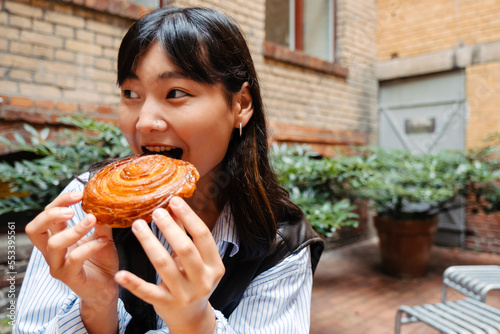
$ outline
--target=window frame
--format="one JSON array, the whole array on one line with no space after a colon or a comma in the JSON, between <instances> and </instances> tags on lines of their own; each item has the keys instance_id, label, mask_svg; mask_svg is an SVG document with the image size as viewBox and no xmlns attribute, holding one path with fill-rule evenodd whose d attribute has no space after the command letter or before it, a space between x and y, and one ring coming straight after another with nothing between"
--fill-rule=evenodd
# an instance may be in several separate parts
<instances>
[{"instance_id":1,"label":"window frame","mask_svg":"<svg viewBox=\"0 0 500 334\"><path fill-rule=\"evenodd\" d=\"M290 45L290 50L298 50L304 52L304 18L305 14L304 9L304 4L305 0L290 0L291 13L290 18L294 18L293 22L290 22L290 32L293 32L293 38L289 39L294 43ZM330 17L328 22L329 36L331 40L331 47L328 51L328 58L324 61L335 62L336 50L336 0L328 0L331 7Z\"/></svg>"},{"instance_id":2,"label":"window frame","mask_svg":"<svg viewBox=\"0 0 500 334\"><path fill-rule=\"evenodd\" d=\"M331 18L329 25L330 33L332 40L332 47L329 51L329 60L321 59L307 54L304 50L304 0L290 0L290 40L289 47L265 40L263 44L264 54L265 58L271 59L301 67L309 68L317 71L332 74L341 77L347 78L348 74L348 69L341 66L337 60L337 0L331 0Z\"/></svg>"}]
</instances>

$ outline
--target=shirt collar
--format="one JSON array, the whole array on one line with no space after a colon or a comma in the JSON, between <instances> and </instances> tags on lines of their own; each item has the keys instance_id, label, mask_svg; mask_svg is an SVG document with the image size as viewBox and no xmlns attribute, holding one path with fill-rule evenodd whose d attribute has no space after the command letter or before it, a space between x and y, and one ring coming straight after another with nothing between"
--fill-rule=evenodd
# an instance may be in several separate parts
<instances>
[{"instance_id":1,"label":"shirt collar","mask_svg":"<svg viewBox=\"0 0 500 334\"><path fill-rule=\"evenodd\" d=\"M217 245L219 252L220 256L223 257L229 245L230 244L234 245L229 256L234 256L239 250L239 239L234 221L233 215L231 211L229 203L226 203L217 220L215 225L212 230L212 235Z\"/></svg>"}]
</instances>

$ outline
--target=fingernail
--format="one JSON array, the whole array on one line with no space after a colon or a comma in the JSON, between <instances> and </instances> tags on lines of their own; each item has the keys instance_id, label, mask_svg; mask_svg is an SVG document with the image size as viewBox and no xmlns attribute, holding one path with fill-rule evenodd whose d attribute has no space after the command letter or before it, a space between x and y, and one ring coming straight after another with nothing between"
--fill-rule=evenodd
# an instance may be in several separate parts
<instances>
[{"instance_id":1,"label":"fingernail","mask_svg":"<svg viewBox=\"0 0 500 334\"><path fill-rule=\"evenodd\" d=\"M73 209L69 208L61 208L60 211L61 214L65 216L68 216L73 214Z\"/></svg>"},{"instance_id":2,"label":"fingernail","mask_svg":"<svg viewBox=\"0 0 500 334\"><path fill-rule=\"evenodd\" d=\"M176 207L176 208L180 207L183 203L183 200L179 197L175 196L173 197L172 197L169 203L170 206L172 207Z\"/></svg>"},{"instance_id":3,"label":"fingernail","mask_svg":"<svg viewBox=\"0 0 500 334\"><path fill-rule=\"evenodd\" d=\"M70 197L74 199L78 199L82 197L83 196L83 192L71 192L70 195Z\"/></svg>"},{"instance_id":4,"label":"fingernail","mask_svg":"<svg viewBox=\"0 0 500 334\"><path fill-rule=\"evenodd\" d=\"M146 223L145 222L141 220L138 220L133 223L132 227L135 232L138 232L142 230L146 225Z\"/></svg>"},{"instance_id":5,"label":"fingernail","mask_svg":"<svg viewBox=\"0 0 500 334\"><path fill-rule=\"evenodd\" d=\"M165 209L161 208L157 209L153 212L153 219L155 220L159 220L166 216L167 215L167 211Z\"/></svg>"},{"instance_id":6,"label":"fingernail","mask_svg":"<svg viewBox=\"0 0 500 334\"><path fill-rule=\"evenodd\" d=\"M123 271L119 271L115 276L115 281L119 282L123 284L128 283L128 281L126 273Z\"/></svg>"},{"instance_id":7,"label":"fingernail","mask_svg":"<svg viewBox=\"0 0 500 334\"><path fill-rule=\"evenodd\" d=\"M84 219L81 221L81 225L84 227L88 227L92 224L91 223L88 219Z\"/></svg>"}]
</instances>

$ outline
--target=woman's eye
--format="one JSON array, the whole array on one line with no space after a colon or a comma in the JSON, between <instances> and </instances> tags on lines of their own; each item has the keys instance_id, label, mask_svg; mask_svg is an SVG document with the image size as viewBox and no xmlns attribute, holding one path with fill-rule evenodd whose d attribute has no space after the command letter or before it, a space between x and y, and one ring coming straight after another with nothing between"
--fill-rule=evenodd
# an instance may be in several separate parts
<instances>
[{"instance_id":1,"label":"woman's eye","mask_svg":"<svg viewBox=\"0 0 500 334\"><path fill-rule=\"evenodd\" d=\"M177 89L172 89L174 90L169 91L166 98L168 99L171 98L178 98L183 97L188 95L187 93L181 90Z\"/></svg>"},{"instance_id":2,"label":"woman's eye","mask_svg":"<svg viewBox=\"0 0 500 334\"><path fill-rule=\"evenodd\" d=\"M138 94L135 92L131 90L123 90L122 93L124 97L129 99L138 98Z\"/></svg>"}]
</instances>

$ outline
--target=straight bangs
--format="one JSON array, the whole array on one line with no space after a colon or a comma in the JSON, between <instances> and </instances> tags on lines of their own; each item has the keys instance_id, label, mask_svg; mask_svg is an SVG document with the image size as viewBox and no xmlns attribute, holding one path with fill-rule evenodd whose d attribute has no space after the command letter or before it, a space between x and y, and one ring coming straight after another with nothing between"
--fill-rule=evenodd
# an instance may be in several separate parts
<instances>
[{"instance_id":1,"label":"straight bangs","mask_svg":"<svg viewBox=\"0 0 500 334\"><path fill-rule=\"evenodd\" d=\"M178 13L171 16L169 20L165 20L158 31L156 39L163 50L167 55L170 61L188 78L203 83L214 85L221 81L209 59L206 40L204 37L209 35L198 26L183 13Z\"/></svg>"},{"instance_id":2,"label":"straight bangs","mask_svg":"<svg viewBox=\"0 0 500 334\"><path fill-rule=\"evenodd\" d=\"M220 75L211 62L207 48L209 32L204 30L203 24L199 24L189 16L185 9L179 8L164 8L148 15L142 20L135 23L124 37L118 53L118 83L120 87L135 69L137 60L153 43L157 42L168 58L180 71L184 76L195 81L212 85L216 85L222 81Z\"/></svg>"}]
</instances>

